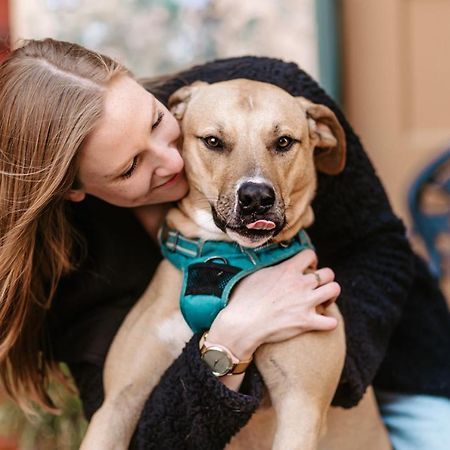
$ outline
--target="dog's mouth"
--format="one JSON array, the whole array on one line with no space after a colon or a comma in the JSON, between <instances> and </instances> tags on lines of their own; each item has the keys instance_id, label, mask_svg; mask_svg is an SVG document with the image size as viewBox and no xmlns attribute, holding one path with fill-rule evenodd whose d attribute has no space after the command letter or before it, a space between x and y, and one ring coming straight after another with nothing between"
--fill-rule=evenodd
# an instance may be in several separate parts
<instances>
[{"instance_id":1,"label":"dog's mouth","mask_svg":"<svg viewBox=\"0 0 450 450\"><path fill-rule=\"evenodd\" d=\"M220 230L229 235L232 239L245 246L254 247L263 244L276 235L284 228L285 222L285 217L280 218L277 214L272 213L260 214L256 214L249 217L236 217L231 220L223 218L211 204L213 219L216 225Z\"/></svg>"}]
</instances>

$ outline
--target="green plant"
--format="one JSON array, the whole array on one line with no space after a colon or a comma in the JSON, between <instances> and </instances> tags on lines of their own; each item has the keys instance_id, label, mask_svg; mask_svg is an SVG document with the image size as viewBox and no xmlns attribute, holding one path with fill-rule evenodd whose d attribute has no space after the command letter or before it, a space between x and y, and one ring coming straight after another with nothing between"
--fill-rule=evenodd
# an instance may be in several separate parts
<instances>
[{"instance_id":1,"label":"green plant","mask_svg":"<svg viewBox=\"0 0 450 450\"><path fill-rule=\"evenodd\" d=\"M36 410L36 417L27 418L14 402L10 400L6 400L0 404L0 435L16 436L20 450L78 450L87 425L82 412L81 403L77 395L70 392L59 383L52 381L49 392L52 398L57 399L57 404L62 412L57 416L40 410Z\"/></svg>"}]
</instances>

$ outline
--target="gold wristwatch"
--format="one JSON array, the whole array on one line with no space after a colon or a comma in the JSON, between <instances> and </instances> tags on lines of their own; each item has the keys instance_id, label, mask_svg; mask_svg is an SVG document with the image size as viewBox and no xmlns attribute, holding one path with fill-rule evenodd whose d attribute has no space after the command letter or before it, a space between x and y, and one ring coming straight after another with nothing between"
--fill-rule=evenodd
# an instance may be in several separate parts
<instances>
[{"instance_id":1,"label":"gold wristwatch","mask_svg":"<svg viewBox=\"0 0 450 450\"><path fill-rule=\"evenodd\" d=\"M222 345L210 343L206 341L207 335L206 331L202 336L199 343L200 351L202 360L211 368L213 374L218 377L226 375L235 375L244 373L251 362L253 358L245 361L240 360L228 349Z\"/></svg>"}]
</instances>

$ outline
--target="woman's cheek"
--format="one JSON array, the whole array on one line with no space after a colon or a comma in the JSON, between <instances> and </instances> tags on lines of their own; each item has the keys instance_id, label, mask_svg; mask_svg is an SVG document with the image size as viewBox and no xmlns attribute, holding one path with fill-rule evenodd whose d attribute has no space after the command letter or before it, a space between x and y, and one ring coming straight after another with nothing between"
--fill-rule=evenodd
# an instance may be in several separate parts
<instances>
[{"instance_id":1,"label":"woman's cheek","mask_svg":"<svg viewBox=\"0 0 450 450\"><path fill-rule=\"evenodd\" d=\"M170 113L170 117L168 119L168 123L169 121L168 127L170 131L170 142L174 142L178 140L181 134L181 130L178 122Z\"/></svg>"},{"instance_id":2,"label":"woman's cheek","mask_svg":"<svg viewBox=\"0 0 450 450\"><path fill-rule=\"evenodd\" d=\"M121 203L130 206L136 206L137 203L139 203L143 196L147 195L150 188L149 183L151 182L147 180L149 177L138 176L128 182L126 186L123 186L119 193L117 191L117 196L121 198Z\"/></svg>"},{"instance_id":3,"label":"woman's cheek","mask_svg":"<svg viewBox=\"0 0 450 450\"><path fill-rule=\"evenodd\" d=\"M185 165L184 161L181 155L178 150L174 150L174 159L175 163L174 166L175 172L180 172L184 169Z\"/></svg>"}]
</instances>

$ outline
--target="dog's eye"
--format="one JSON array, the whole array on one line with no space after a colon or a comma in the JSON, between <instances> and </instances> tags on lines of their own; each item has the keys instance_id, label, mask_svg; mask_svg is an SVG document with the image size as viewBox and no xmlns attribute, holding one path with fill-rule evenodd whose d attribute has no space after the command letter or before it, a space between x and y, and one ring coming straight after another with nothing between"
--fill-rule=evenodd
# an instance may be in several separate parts
<instances>
[{"instance_id":1,"label":"dog's eye","mask_svg":"<svg viewBox=\"0 0 450 450\"><path fill-rule=\"evenodd\" d=\"M203 140L203 141L206 146L211 149L222 149L223 147L223 142L218 138L214 136L207 136L201 139Z\"/></svg>"},{"instance_id":2,"label":"dog's eye","mask_svg":"<svg viewBox=\"0 0 450 450\"><path fill-rule=\"evenodd\" d=\"M285 151L289 149L292 145L294 141L295 140L287 136L282 136L276 140L276 149L280 151Z\"/></svg>"}]
</instances>

